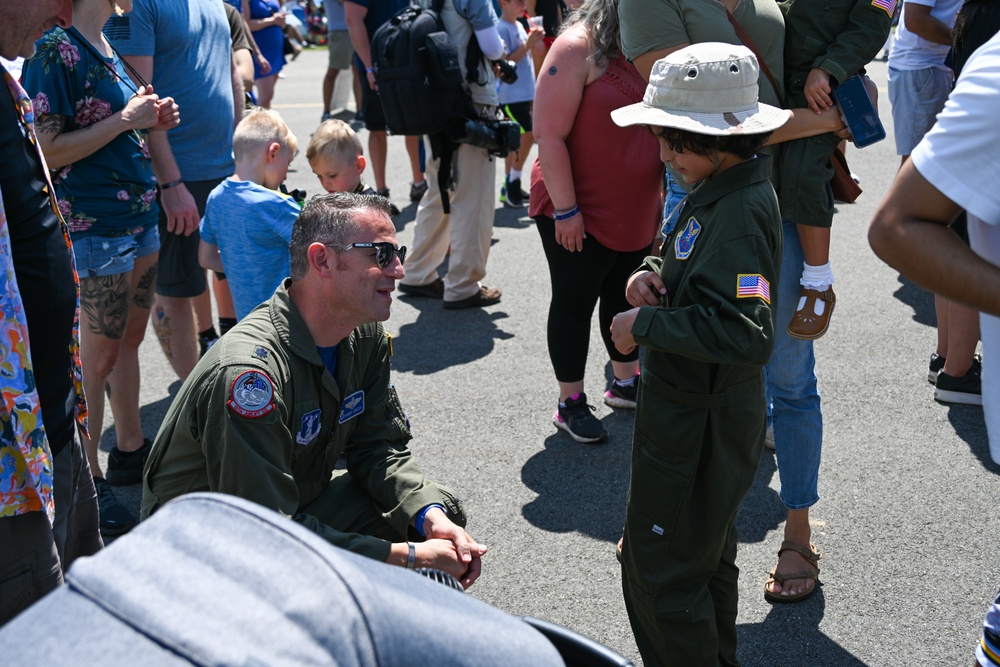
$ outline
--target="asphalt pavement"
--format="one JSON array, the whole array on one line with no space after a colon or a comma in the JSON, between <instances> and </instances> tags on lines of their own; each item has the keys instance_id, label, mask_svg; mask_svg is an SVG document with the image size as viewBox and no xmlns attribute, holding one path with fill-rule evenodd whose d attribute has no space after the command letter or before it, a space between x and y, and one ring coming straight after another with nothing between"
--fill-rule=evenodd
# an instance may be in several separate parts
<instances>
[{"instance_id":1,"label":"asphalt pavement","mask_svg":"<svg viewBox=\"0 0 1000 667\"><path fill-rule=\"evenodd\" d=\"M868 222L897 170L883 63L875 62L869 69L881 92L881 115L890 139L847 155L865 191L856 204L839 207L834 221L832 254L839 303L829 333L816 344L825 423L819 503L811 509L815 545L824 553L820 590L805 603L772 606L762 599L763 584L776 559L784 515L774 454L765 449L754 484L738 513L740 582L739 655L745 666L970 665L987 607L1000 587L1000 467L990 461L981 408L937 404L926 378L928 359L935 346L933 299L873 256L865 238ZM632 414L603 406L600 399L611 373L594 317L586 390L610 436L606 445L579 445L550 423L558 392L546 350L545 327L550 288L538 234L525 210L504 209L499 203L485 284L503 289L503 302L491 308L446 312L436 300L397 298L387 328L394 338L393 379L413 425L412 449L428 476L460 491L470 512L470 534L489 546L482 577L469 593L506 611L560 623L600 641L640 663L623 604L614 546L622 529L629 472ZM299 138L300 148L287 184L315 194L321 190L304 157L305 147L321 116L320 89L326 63L326 51L311 49L285 68L273 101ZM142 349L142 418L147 437L153 437L179 384L149 331ZM396 220L401 245L412 243L416 205L408 202L409 175L402 138L390 136L388 179L393 201L403 210ZM137 512L139 486L120 488L119 493ZM115 441L109 411L102 446L105 455ZM497 168L497 192L502 181L502 162Z\"/></svg>"}]
</instances>

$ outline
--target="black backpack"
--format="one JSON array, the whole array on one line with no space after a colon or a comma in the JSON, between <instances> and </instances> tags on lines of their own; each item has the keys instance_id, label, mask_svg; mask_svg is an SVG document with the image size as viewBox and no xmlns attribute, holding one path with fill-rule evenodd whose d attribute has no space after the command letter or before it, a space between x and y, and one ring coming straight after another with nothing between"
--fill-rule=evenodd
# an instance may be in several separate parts
<instances>
[{"instance_id":1,"label":"black backpack","mask_svg":"<svg viewBox=\"0 0 1000 667\"><path fill-rule=\"evenodd\" d=\"M445 0L434 0L432 10L413 5L405 8L376 31L372 40L372 56L379 96L389 132L398 135L426 135L453 130L456 124L460 125L466 114L469 96L462 77L457 50L445 29L439 14Z\"/></svg>"}]
</instances>

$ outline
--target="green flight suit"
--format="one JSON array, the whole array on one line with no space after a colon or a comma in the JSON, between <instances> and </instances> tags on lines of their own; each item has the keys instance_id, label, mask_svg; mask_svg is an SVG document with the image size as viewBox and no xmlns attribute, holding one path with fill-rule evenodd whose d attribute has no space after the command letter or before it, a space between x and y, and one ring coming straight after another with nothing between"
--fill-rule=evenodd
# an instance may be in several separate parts
<instances>
[{"instance_id":1,"label":"green flight suit","mask_svg":"<svg viewBox=\"0 0 1000 667\"><path fill-rule=\"evenodd\" d=\"M658 271L669 293L667 307L642 307L631 331L637 343L645 348L639 388L623 551L623 589L629 617L645 665L715 666L736 664L737 577L735 516L739 504L752 483L763 445L766 422L762 369L773 351L776 311L769 292L777 289L781 252L781 225L776 195L768 179L771 157L763 156L729 168L691 192L676 228L657 257L648 257L642 269Z\"/></svg>"},{"instance_id":2,"label":"green flight suit","mask_svg":"<svg viewBox=\"0 0 1000 667\"><path fill-rule=\"evenodd\" d=\"M385 562L392 542L418 538L408 523L425 506L439 502L455 523L465 526L465 515L457 498L449 491L425 479L406 446L411 437L408 421L389 378L390 347L381 323L360 325L337 346L336 378L330 375L300 314L289 297L287 280L270 300L253 311L209 350L183 385L165 417L144 471L141 518L147 517L166 502L187 492L212 491L236 495L283 513L335 545ZM341 454L346 457L347 471L334 468Z\"/></svg>"},{"instance_id":3,"label":"green flight suit","mask_svg":"<svg viewBox=\"0 0 1000 667\"><path fill-rule=\"evenodd\" d=\"M888 4L874 0L825 0L821 3L811 0L779 0L778 4L785 16L785 87L787 108L802 108L808 105L803 91L811 68L820 68L830 74L832 87L860 72L879 53L891 28L892 16ZM833 194L829 184L834 172L830 157L841 140L831 133L786 142L781 145L780 205L785 219L800 224L819 227L831 227L834 210Z\"/></svg>"}]
</instances>

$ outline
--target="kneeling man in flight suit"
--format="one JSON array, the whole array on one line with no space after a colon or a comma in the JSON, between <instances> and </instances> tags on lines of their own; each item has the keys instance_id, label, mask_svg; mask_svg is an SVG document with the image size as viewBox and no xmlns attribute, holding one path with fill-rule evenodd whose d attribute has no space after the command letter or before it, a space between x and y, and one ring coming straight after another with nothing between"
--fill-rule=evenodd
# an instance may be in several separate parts
<instances>
[{"instance_id":1,"label":"kneeling man in flight suit","mask_svg":"<svg viewBox=\"0 0 1000 667\"><path fill-rule=\"evenodd\" d=\"M398 248L388 202L378 196L338 193L310 199L295 223L290 246L291 278L209 350L183 385L164 420L145 468L141 517L147 517L172 498L191 492L214 491L242 497L285 514L335 545L393 565L442 569L469 587L479 575L486 546L478 544L464 531L465 513L454 493L426 479L411 456L409 424L390 379L391 345L380 322L388 320L396 281L402 278L406 248ZM346 470L334 468L342 454L346 459Z\"/></svg>"}]
</instances>

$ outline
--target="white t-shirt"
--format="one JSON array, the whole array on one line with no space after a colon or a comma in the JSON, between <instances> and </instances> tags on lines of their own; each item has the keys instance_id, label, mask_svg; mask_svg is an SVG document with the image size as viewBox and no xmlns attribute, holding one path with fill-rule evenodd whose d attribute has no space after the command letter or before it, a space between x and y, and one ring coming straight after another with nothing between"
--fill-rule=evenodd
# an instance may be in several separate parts
<instances>
[{"instance_id":1,"label":"white t-shirt","mask_svg":"<svg viewBox=\"0 0 1000 667\"><path fill-rule=\"evenodd\" d=\"M1000 100L1000 33L976 51L966 65L934 127L913 151L911 158L919 173L956 204L966 209L971 247L980 257L1000 268L1000 166L1000 124L996 121ZM983 401L992 458L1000 464L1000 318L981 313L981 338L983 342Z\"/></svg>"},{"instance_id":2,"label":"white t-shirt","mask_svg":"<svg viewBox=\"0 0 1000 667\"><path fill-rule=\"evenodd\" d=\"M898 70L916 70L932 68L948 69L943 65L951 45L938 44L927 40L906 29L905 16L908 5L921 5L931 7L931 16L939 20L950 28L954 26L958 12L965 0L905 0L889 60L889 66Z\"/></svg>"}]
</instances>

